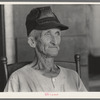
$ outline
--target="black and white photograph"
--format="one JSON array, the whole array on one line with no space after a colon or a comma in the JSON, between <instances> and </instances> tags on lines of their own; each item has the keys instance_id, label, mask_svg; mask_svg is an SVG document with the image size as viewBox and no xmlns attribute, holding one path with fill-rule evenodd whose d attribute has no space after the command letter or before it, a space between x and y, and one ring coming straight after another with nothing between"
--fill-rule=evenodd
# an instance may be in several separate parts
<instances>
[{"instance_id":1,"label":"black and white photograph","mask_svg":"<svg viewBox=\"0 0 100 100\"><path fill-rule=\"evenodd\" d=\"M55 95L59 95L52 92L86 92L84 93L93 92L100 92L100 4L42 4L36 4L0 4L0 92L6 93L10 92L44 92L46 96Z\"/></svg>"}]
</instances>

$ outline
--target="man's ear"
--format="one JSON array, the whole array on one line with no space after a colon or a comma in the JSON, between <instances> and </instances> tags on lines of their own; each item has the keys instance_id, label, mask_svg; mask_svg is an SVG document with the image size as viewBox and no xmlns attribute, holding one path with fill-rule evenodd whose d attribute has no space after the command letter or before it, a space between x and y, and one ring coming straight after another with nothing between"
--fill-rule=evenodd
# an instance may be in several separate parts
<instances>
[{"instance_id":1,"label":"man's ear","mask_svg":"<svg viewBox=\"0 0 100 100\"><path fill-rule=\"evenodd\" d=\"M35 48L36 46L36 42L34 38L32 37L28 37L28 43L31 47Z\"/></svg>"}]
</instances>

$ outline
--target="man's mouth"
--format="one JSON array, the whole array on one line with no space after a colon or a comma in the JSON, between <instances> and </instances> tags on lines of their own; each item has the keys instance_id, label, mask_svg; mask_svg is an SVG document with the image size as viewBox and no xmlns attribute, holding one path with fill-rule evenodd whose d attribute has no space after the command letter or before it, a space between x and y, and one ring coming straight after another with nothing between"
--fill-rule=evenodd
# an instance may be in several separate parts
<instances>
[{"instance_id":1,"label":"man's mouth","mask_svg":"<svg viewBox=\"0 0 100 100\"><path fill-rule=\"evenodd\" d=\"M56 46L51 46L48 48L59 48Z\"/></svg>"},{"instance_id":2,"label":"man's mouth","mask_svg":"<svg viewBox=\"0 0 100 100\"><path fill-rule=\"evenodd\" d=\"M59 51L59 47L57 46L52 46L48 47L51 48L58 49Z\"/></svg>"}]
</instances>

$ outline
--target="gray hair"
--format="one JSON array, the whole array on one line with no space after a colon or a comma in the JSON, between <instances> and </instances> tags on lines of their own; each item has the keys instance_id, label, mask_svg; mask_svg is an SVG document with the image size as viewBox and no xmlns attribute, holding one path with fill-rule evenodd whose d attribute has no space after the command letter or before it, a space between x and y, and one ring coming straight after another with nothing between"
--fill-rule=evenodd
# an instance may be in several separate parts
<instances>
[{"instance_id":1,"label":"gray hair","mask_svg":"<svg viewBox=\"0 0 100 100\"><path fill-rule=\"evenodd\" d=\"M42 37L41 36L42 31L40 30L33 30L29 35L28 37L34 37L34 39L37 39L38 37Z\"/></svg>"}]
</instances>

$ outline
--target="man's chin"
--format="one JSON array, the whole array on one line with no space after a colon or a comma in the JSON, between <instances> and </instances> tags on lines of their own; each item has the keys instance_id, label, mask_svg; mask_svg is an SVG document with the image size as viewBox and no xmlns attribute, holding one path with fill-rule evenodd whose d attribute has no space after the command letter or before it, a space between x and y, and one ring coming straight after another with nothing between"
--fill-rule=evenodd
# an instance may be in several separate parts
<instances>
[{"instance_id":1,"label":"man's chin","mask_svg":"<svg viewBox=\"0 0 100 100\"><path fill-rule=\"evenodd\" d=\"M59 54L57 53L52 53L54 52L50 53L47 55L51 57L55 57Z\"/></svg>"}]
</instances>

